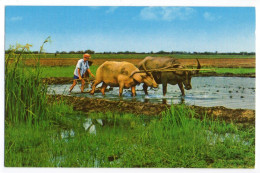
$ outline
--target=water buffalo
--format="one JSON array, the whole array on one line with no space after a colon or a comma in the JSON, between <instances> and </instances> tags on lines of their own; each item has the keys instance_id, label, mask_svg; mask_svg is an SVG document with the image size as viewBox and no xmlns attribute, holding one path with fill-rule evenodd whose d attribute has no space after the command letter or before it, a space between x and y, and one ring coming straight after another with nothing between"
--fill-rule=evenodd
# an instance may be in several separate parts
<instances>
[{"instance_id":1,"label":"water buffalo","mask_svg":"<svg viewBox=\"0 0 260 173\"><path fill-rule=\"evenodd\" d=\"M179 87L183 96L185 96L185 94L183 84L184 84L186 90L188 90L192 89L191 80L192 75L199 73L199 70L191 70L193 71L187 70L183 70L184 68L177 59L168 57L147 57L141 61L138 65L139 70L147 70L165 68L174 68L183 69L179 71L165 72L152 72L152 73L157 84L162 84L163 86L163 94L165 97L167 90L167 83L174 85L178 84ZM144 83L143 88L146 95L148 94L147 90L148 86ZM197 69L201 69L201 66L198 59L197 60Z\"/></svg>"},{"instance_id":2,"label":"water buffalo","mask_svg":"<svg viewBox=\"0 0 260 173\"><path fill-rule=\"evenodd\" d=\"M132 97L136 95L135 87L136 85L141 83L145 83L146 86L149 86L157 88L158 86L153 77L152 74L147 72L139 73L139 69L132 64L128 62L124 62L106 61L100 66L99 67L96 72L96 78L92 86L92 90L91 90L90 94L94 94L95 88L99 83L103 82L101 89L102 94L105 95L105 90L107 86L115 87L119 87L119 96L121 96L123 91L123 88L131 88L132 93Z\"/></svg>"}]
</instances>

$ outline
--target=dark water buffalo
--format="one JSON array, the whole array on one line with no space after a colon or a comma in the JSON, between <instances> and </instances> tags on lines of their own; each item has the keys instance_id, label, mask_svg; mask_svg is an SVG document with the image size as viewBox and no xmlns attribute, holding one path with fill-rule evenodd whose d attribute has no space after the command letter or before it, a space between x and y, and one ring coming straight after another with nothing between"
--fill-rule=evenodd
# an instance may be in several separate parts
<instances>
[{"instance_id":1,"label":"dark water buffalo","mask_svg":"<svg viewBox=\"0 0 260 173\"><path fill-rule=\"evenodd\" d=\"M167 84L176 85L177 83L179 87L183 96L185 95L184 88L184 86L186 90L188 90L192 89L191 80L192 75L199 73L199 70L179 70L181 71L163 72L152 72L152 73L157 84L162 84L163 86L163 94L165 97L167 90ZM155 69L166 68L170 67L171 68L175 68L184 69L184 68L177 59L172 58L168 57L147 57L139 63L138 68L141 70L150 70ZM145 94L148 94L147 90L148 86L144 84L143 87ZM198 59L197 60L197 69L201 69L201 66Z\"/></svg>"}]
</instances>

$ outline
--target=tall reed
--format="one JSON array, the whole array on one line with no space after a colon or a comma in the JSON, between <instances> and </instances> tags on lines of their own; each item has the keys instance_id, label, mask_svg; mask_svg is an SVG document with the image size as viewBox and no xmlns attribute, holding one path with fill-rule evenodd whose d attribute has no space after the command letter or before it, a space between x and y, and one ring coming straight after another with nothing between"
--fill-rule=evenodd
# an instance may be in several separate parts
<instances>
[{"instance_id":1,"label":"tall reed","mask_svg":"<svg viewBox=\"0 0 260 173\"><path fill-rule=\"evenodd\" d=\"M8 56L6 60L5 67L5 117L7 121L15 122L19 122L23 121L33 123L39 122L41 120L48 118L48 111L47 106L48 102L46 98L47 86L42 83L40 79L40 72L41 74L39 63L33 68L24 68L23 59L23 52L29 52L31 45L29 44L24 45L17 44L16 47L11 47L11 52ZM15 61L11 64L9 64L9 61L12 57ZM15 52L20 51L20 54L16 56ZM44 41L44 44L47 43L49 38ZM43 44L41 48L42 50Z\"/></svg>"}]
</instances>

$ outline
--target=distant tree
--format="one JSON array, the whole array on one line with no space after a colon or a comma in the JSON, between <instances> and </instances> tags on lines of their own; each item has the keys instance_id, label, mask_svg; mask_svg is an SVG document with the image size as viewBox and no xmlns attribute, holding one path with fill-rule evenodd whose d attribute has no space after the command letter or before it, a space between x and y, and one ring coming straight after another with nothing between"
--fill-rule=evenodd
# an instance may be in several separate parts
<instances>
[{"instance_id":1,"label":"distant tree","mask_svg":"<svg viewBox=\"0 0 260 173\"><path fill-rule=\"evenodd\" d=\"M92 54L96 53L92 50L85 50L84 53Z\"/></svg>"},{"instance_id":2,"label":"distant tree","mask_svg":"<svg viewBox=\"0 0 260 173\"><path fill-rule=\"evenodd\" d=\"M169 54L169 52L166 52L162 50L158 52L155 53L158 54Z\"/></svg>"},{"instance_id":3,"label":"distant tree","mask_svg":"<svg viewBox=\"0 0 260 173\"><path fill-rule=\"evenodd\" d=\"M82 51L78 51L75 53L79 54L83 54L84 53L83 49Z\"/></svg>"}]
</instances>

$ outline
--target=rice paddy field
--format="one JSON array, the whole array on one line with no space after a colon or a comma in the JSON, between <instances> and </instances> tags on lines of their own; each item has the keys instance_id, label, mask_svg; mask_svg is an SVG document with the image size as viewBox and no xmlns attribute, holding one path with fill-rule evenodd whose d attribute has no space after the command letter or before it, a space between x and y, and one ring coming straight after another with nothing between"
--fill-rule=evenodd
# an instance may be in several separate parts
<instances>
[{"instance_id":1,"label":"rice paddy field","mask_svg":"<svg viewBox=\"0 0 260 173\"><path fill-rule=\"evenodd\" d=\"M159 57L164 57L166 56L181 59L189 59L198 58L198 57L202 59L212 59L212 58L216 59L220 59L224 58L224 59L228 58L237 59L246 59L255 58L255 55L238 55L212 54L208 55L204 54L151 54L147 53L129 54L112 54L96 53L91 55L93 59L142 59L148 56ZM37 57L50 59L48 58L55 58L60 59L58 58L64 59L62 58L69 59L73 58L78 59L82 58L82 54L56 54L50 53L48 54L26 54L25 56L28 58L33 58ZM20 55L15 55L14 58L17 56L19 56Z\"/></svg>"},{"instance_id":2,"label":"rice paddy field","mask_svg":"<svg viewBox=\"0 0 260 173\"><path fill-rule=\"evenodd\" d=\"M169 105L161 112L156 115L130 113L111 109L103 112L92 110L86 111L78 110L77 106L61 95L58 100L55 94L50 96L48 92L48 83L44 83L41 79L53 77L58 78L64 77L71 78L77 61L81 55L56 55L56 58L70 58L75 59L68 64L55 64L55 57L47 55L38 59L36 54L32 59L27 55L23 54L8 57L6 61L5 84L5 142L4 161L5 167L57 167L118 168L255 168L255 123L243 123L212 116L214 112L199 112L182 103ZM250 56L230 56L223 55L212 58L201 56L200 59L212 59L216 60L220 58L237 61L239 65L224 67L214 67L216 73L225 73L240 74L255 73L255 58ZM92 54L92 58L94 62L90 69L94 74L100 63L95 63L94 59L111 59L112 55ZM147 55L126 55L113 55L114 59L138 59L133 61L138 62ZM179 55L175 58L191 59L190 67L195 64L195 57ZM50 65L40 64L44 57L52 59ZM105 109L104 105L96 103L99 108ZM34 62L31 64L26 64L27 59ZM122 107L125 103L119 101ZM91 102L99 102L95 99Z\"/></svg>"}]
</instances>

